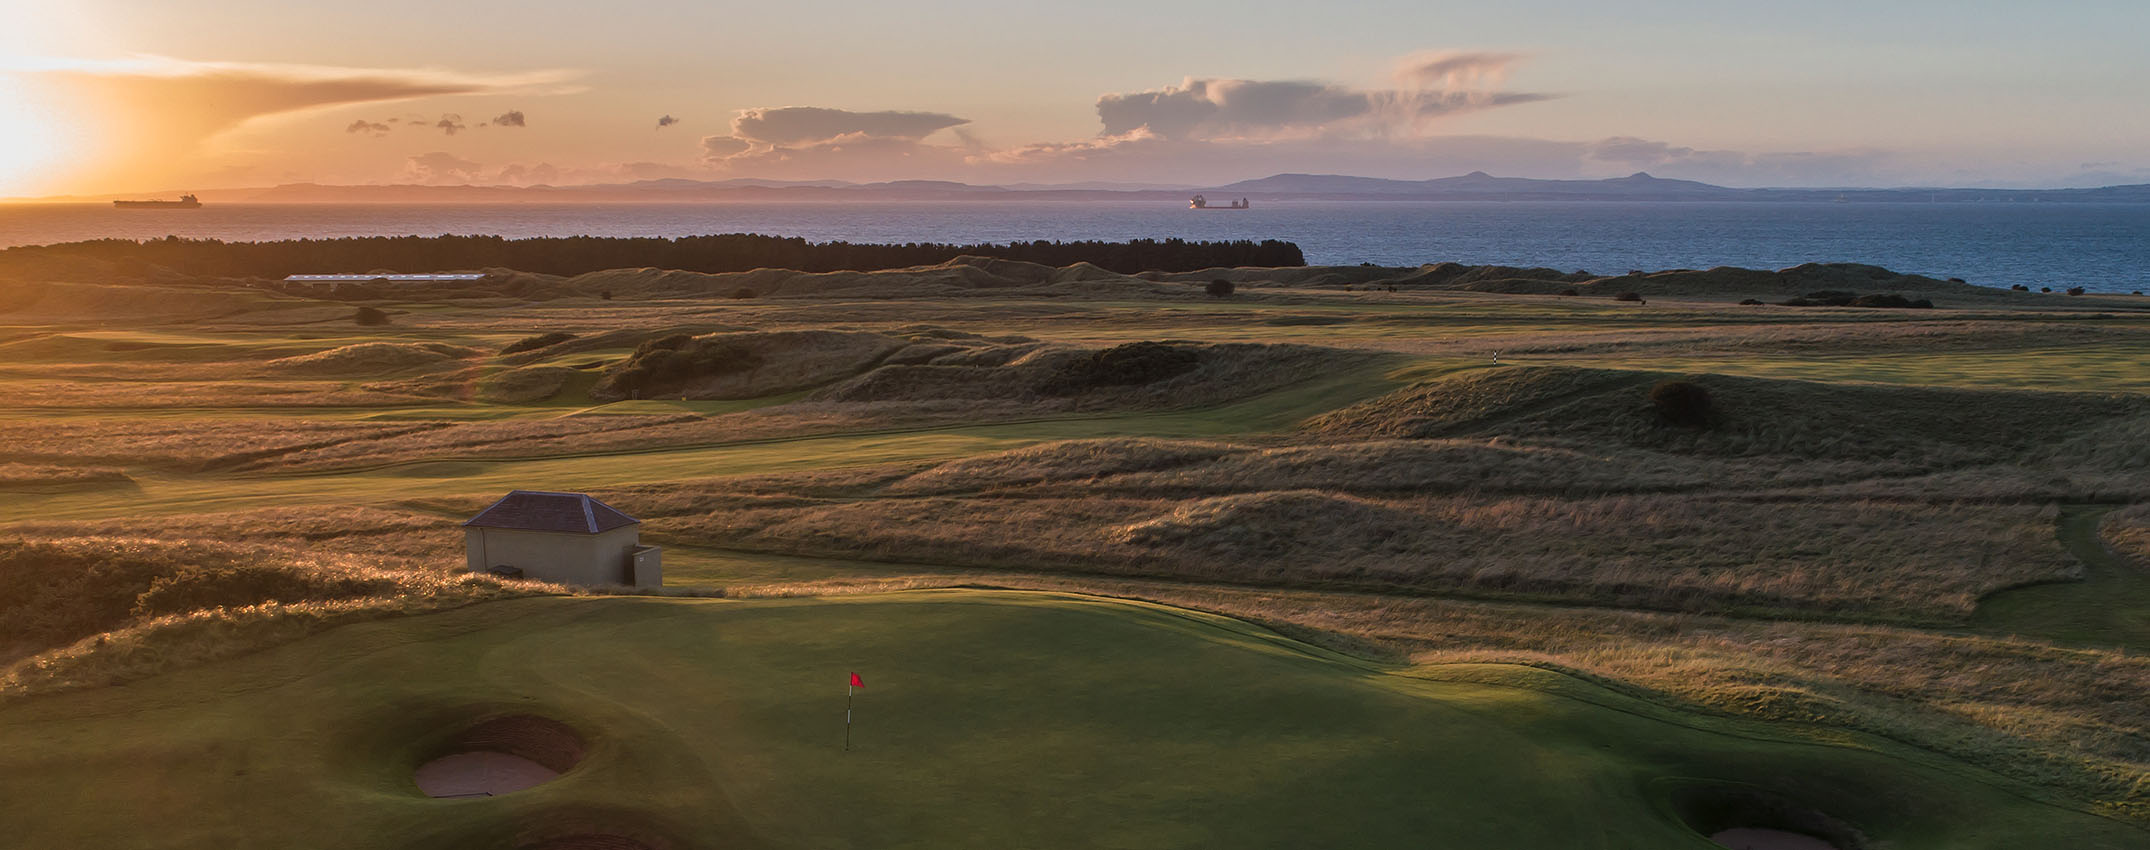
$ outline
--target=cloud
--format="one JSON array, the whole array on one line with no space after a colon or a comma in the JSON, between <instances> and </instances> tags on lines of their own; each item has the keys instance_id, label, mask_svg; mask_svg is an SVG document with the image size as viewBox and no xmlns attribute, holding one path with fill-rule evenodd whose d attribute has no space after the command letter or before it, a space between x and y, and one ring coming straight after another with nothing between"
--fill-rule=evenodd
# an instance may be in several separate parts
<instances>
[{"instance_id":1,"label":"cloud","mask_svg":"<svg viewBox=\"0 0 2150 850\"><path fill-rule=\"evenodd\" d=\"M1623 169L1648 170L1657 175L1742 186L1863 185L1885 185L1900 180L1892 176L1903 163L1898 153L1866 148L1825 151L1748 152L1728 150L1702 150L1643 138L1622 136L1602 139L1581 146L1584 160L1616 165Z\"/></svg>"},{"instance_id":2,"label":"cloud","mask_svg":"<svg viewBox=\"0 0 2150 850\"><path fill-rule=\"evenodd\" d=\"M437 151L410 157L406 163L405 178L413 182L435 184L450 184L469 183L477 180L483 168L481 164L444 152Z\"/></svg>"},{"instance_id":3,"label":"cloud","mask_svg":"<svg viewBox=\"0 0 2150 850\"><path fill-rule=\"evenodd\" d=\"M467 128L460 114L452 113L445 113L434 123L434 127L441 130L448 136L454 136L460 131Z\"/></svg>"},{"instance_id":4,"label":"cloud","mask_svg":"<svg viewBox=\"0 0 2150 850\"><path fill-rule=\"evenodd\" d=\"M1105 94L1096 103L1103 138L1125 137L1139 130L1163 139L1270 139L1299 136L1380 137L1417 135L1432 118L1548 99L1554 95L1494 90L1518 57L1512 54L1465 53L1461 54L1421 54L1398 63L1396 89L1362 89L1321 81L1187 78L1178 84L1145 91Z\"/></svg>"},{"instance_id":5,"label":"cloud","mask_svg":"<svg viewBox=\"0 0 2150 850\"><path fill-rule=\"evenodd\" d=\"M712 135L703 137L700 142L703 160L722 160L745 152L751 147L750 143L737 137Z\"/></svg>"},{"instance_id":6,"label":"cloud","mask_svg":"<svg viewBox=\"0 0 2150 850\"><path fill-rule=\"evenodd\" d=\"M1455 90L1470 90L1496 87L1504 82L1510 66L1524 59L1520 54L1491 52L1451 52L1418 53L1398 61L1394 76L1402 83L1410 87Z\"/></svg>"},{"instance_id":7,"label":"cloud","mask_svg":"<svg viewBox=\"0 0 2150 850\"><path fill-rule=\"evenodd\" d=\"M690 169L672 163L642 162L621 163L611 167L611 171L619 176L637 180L648 180L665 178L686 177L695 173Z\"/></svg>"},{"instance_id":8,"label":"cloud","mask_svg":"<svg viewBox=\"0 0 2150 850\"><path fill-rule=\"evenodd\" d=\"M133 114L154 116L167 123L176 121L195 138L210 135L256 118L303 110L435 96L513 93L559 93L573 90L564 84L578 74L568 71L545 71L508 75L476 75L424 69L361 68L251 63L192 62L158 57L109 62L80 61L49 63L21 71L69 91L110 106L133 107Z\"/></svg>"},{"instance_id":9,"label":"cloud","mask_svg":"<svg viewBox=\"0 0 2150 850\"><path fill-rule=\"evenodd\" d=\"M668 113L656 120L656 128L661 130L666 127L679 123L681 121Z\"/></svg>"},{"instance_id":10,"label":"cloud","mask_svg":"<svg viewBox=\"0 0 2150 850\"><path fill-rule=\"evenodd\" d=\"M1586 154L1591 158L1607 162L1644 166L1661 164L1694 156L1697 151L1687 147L1676 147L1667 143L1634 137L1609 137L1587 145Z\"/></svg>"},{"instance_id":11,"label":"cloud","mask_svg":"<svg viewBox=\"0 0 2150 850\"><path fill-rule=\"evenodd\" d=\"M435 97L489 94L548 94L572 91L577 72L558 70L492 75L428 69L339 67L307 65L187 61L156 56L123 60L15 60L1 71L64 108L56 110L69 136L91 140L74 154L70 177L77 185L125 187L169 181L171 175L214 168L219 163L204 156L221 147L210 143L252 122L337 107Z\"/></svg>"},{"instance_id":12,"label":"cloud","mask_svg":"<svg viewBox=\"0 0 2150 850\"><path fill-rule=\"evenodd\" d=\"M732 122L733 136L756 144L778 146L824 142L848 136L917 141L937 131L970 123L967 119L939 113L898 111L861 112L815 107L779 107L741 110Z\"/></svg>"},{"instance_id":13,"label":"cloud","mask_svg":"<svg viewBox=\"0 0 2150 850\"><path fill-rule=\"evenodd\" d=\"M519 110L511 110L492 119L487 123L494 126L511 127L521 128L526 126L524 113Z\"/></svg>"},{"instance_id":14,"label":"cloud","mask_svg":"<svg viewBox=\"0 0 2150 850\"><path fill-rule=\"evenodd\" d=\"M924 139L938 132L968 124L970 120L936 112L902 111L858 112L832 108L792 106L741 110L733 119L731 136L713 135L701 139L702 161L721 170L763 173L805 174L818 169L826 172L815 177L841 177L877 173L889 168L911 176L922 172L945 173L962 165L966 150L974 145L966 138L957 146L924 144Z\"/></svg>"},{"instance_id":15,"label":"cloud","mask_svg":"<svg viewBox=\"0 0 2150 850\"><path fill-rule=\"evenodd\" d=\"M531 165L513 164L505 167L494 177L494 182L517 185L553 184L560 182L561 170L549 163L540 162Z\"/></svg>"},{"instance_id":16,"label":"cloud","mask_svg":"<svg viewBox=\"0 0 2150 850\"><path fill-rule=\"evenodd\" d=\"M354 121L345 127L345 133L361 133L374 136L379 136L390 132L391 128L387 123L371 122L362 119Z\"/></svg>"}]
</instances>

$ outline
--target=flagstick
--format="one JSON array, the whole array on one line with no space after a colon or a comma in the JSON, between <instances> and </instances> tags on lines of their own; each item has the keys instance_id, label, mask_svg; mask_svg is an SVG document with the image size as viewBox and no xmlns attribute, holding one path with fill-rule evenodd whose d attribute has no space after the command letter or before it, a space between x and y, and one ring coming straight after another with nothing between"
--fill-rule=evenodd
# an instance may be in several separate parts
<instances>
[{"instance_id":1,"label":"flagstick","mask_svg":"<svg viewBox=\"0 0 2150 850\"><path fill-rule=\"evenodd\" d=\"M852 720L853 687L847 680L847 703L845 725L844 750L848 753Z\"/></svg>"}]
</instances>

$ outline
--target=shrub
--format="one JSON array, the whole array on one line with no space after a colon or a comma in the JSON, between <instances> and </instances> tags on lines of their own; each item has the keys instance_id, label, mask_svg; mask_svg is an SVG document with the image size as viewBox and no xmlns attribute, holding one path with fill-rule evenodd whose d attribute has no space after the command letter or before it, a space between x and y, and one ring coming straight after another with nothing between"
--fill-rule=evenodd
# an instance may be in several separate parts
<instances>
[{"instance_id":1,"label":"shrub","mask_svg":"<svg viewBox=\"0 0 2150 850\"><path fill-rule=\"evenodd\" d=\"M1742 306L1757 306L1765 304L1761 301L1753 298L1746 298L1737 303Z\"/></svg>"},{"instance_id":2,"label":"shrub","mask_svg":"<svg viewBox=\"0 0 2150 850\"><path fill-rule=\"evenodd\" d=\"M1664 422L1675 426L1701 429L1708 427L1713 417L1712 397L1706 388L1692 382L1680 380L1666 380L1655 385L1648 393L1649 402Z\"/></svg>"},{"instance_id":3,"label":"shrub","mask_svg":"<svg viewBox=\"0 0 2150 850\"><path fill-rule=\"evenodd\" d=\"M1207 284L1206 289L1207 294L1213 297L1225 297L1234 294L1236 287L1232 281L1224 279L1213 279Z\"/></svg>"},{"instance_id":4,"label":"shrub","mask_svg":"<svg viewBox=\"0 0 2150 850\"><path fill-rule=\"evenodd\" d=\"M1899 294L1870 294L1859 296L1850 300L1847 306L1874 308L1910 308L1914 302Z\"/></svg>"},{"instance_id":5,"label":"shrub","mask_svg":"<svg viewBox=\"0 0 2150 850\"><path fill-rule=\"evenodd\" d=\"M1643 302L1643 298L1639 293L1631 291L1626 291L1616 294L1613 300L1621 302Z\"/></svg>"},{"instance_id":6,"label":"shrub","mask_svg":"<svg viewBox=\"0 0 2150 850\"><path fill-rule=\"evenodd\" d=\"M2049 287L2040 287L2039 290L2042 293L2049 293L2053 290Z\"/></svg>"},{"instance_id":7,"label":"shrub","mask_svg":"<svg viewBox=\"0 0 2150 850\"><path fill-rule=\"evenodd\" d=\"M599 295L600 299L607 301L612 300L613 294L610 289L600 290Z\"/></svg>"},{"instance_id":8,"label":"shrub","mask_svg":"<svg viewBox=\"0 0 2150 850\"><path fill-rule=\"evenodd\" d=\"M1159 342L1134 342L1098 351L1072 362L1040 384L1039 391L1049 395L1066 396L1101 387L1147 384L1191 371L1199 365L1199 353L1188 348Z\"/></svg>"},{"instance_id":9,"label":"shrub","mask_svg":"<svg viewBox=\"0 0 2150 850\"><path fill-rule=\"evenodd\" d=\"M551 332L531 336L518 340L502 348L499 353L505 355L547 348L575 338L574 334L559 332Z\"/></svg>"},{"instance_id":10,"label":"shrub","mask_svg":"<svg viewBox=\"0 0 2150 850\"><path fill-rule=\"evenodd\" d=\"M1579 297L1580 293L1577 289L1571 288L1562 290L1558 295L1566 297Z\"/></svg>"},{"instance_id":11,"label":"shrub","mask_svg":"<svg viewBox=\"0 0 2150 850\"><path fill-rule=\"evenodd\" d=\"M2014 284L2010 288L2012 291L2027 292L2031 290L2027 285L2019 284Z\"/></svg>"},{"instance_id":12,"label":"shrub","mask_svg":"<svg viewBox=\"0 0 2150 850\"><path fill-rule=\"evenodd\" d=\"M757 297L758 293L754 289L746 287L740 287L729 293L729 297L736 300L751 299Z\"/></svg>"},{"instance_id":13,"label":"shrub","mask_svg":"<svg viewBox=\"0 0 2150 850\"><path fill-rule=\"evenodd\" d=\"M1963 278L1955 277L1951 277L1946 280L1951 283L1960 284L1965 284L1966 282Z\"/></svg>"},{"instance_id":14,"label":"shrub","mask_svg":"<svg viewBox=\"0 0 2150 850\"><path fill-rule=\"evenodd\" d=\"M2065 293L2071 296L2079 296L2085 294L2086 291L2084 287L2078 286L2069 288Z\"/></svg>"},{"instance_id":15,"label":"shrub","mask_svg":"<svg viewBox=\"0 0 2150 850\"><path fill-rule=\"evenodd\" d=\"M356 324L364 326L378 326L390 324L390 317L384 312L374 307L359 307L352 318Z\"/></svg>"}]
</instances>

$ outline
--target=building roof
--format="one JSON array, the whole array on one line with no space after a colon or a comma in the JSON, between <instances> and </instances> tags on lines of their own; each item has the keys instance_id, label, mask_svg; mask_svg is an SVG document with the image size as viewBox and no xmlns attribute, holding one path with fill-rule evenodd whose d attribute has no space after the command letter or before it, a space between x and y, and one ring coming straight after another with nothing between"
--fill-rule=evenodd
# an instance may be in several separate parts
<instances>
[{"instance_id":1,"label":"building roof","mask_svg":"<svg viewBox=\"0 0 2150 850\"><path fill-rule=\"evenodd\" d=\"M515 490L465 522L463 526L551 532L596 534L641 522L585 494Z\"/></svg>"}]
</instances>

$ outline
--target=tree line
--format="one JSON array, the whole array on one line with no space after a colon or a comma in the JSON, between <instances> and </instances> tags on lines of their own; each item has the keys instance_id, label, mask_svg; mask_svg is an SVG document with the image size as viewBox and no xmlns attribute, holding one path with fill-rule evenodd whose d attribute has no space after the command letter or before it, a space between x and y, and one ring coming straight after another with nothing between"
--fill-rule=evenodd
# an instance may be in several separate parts
<instances>
[{"instance_id":1,"label":"tree line","mask_svg":"<svg viewBox=\"0 0 2150 850\"><path fill-rule=\"evenodd\" d=\"M367 237L241 242L170 237L141 241L110 239L0 250L0 270L63 266L86 260L108 272L150 274L163 270L193 276L278 278L303 273L429 272L499 268L565 276L615 268L652 267L714 273L776 268L813 272L848 270L865 271L935 264L968 254L1058 266L1087 262L1118 273L1191 271L1210 267L1306 265L1301 249L1294 243L1275 240L1190 241L1181 239L1106 241L1037 241L988 244L811 242L803 238L747 234L726 234L682 237L544 237L511 239L497 236Z\"/></svg>"}]
</instances>

